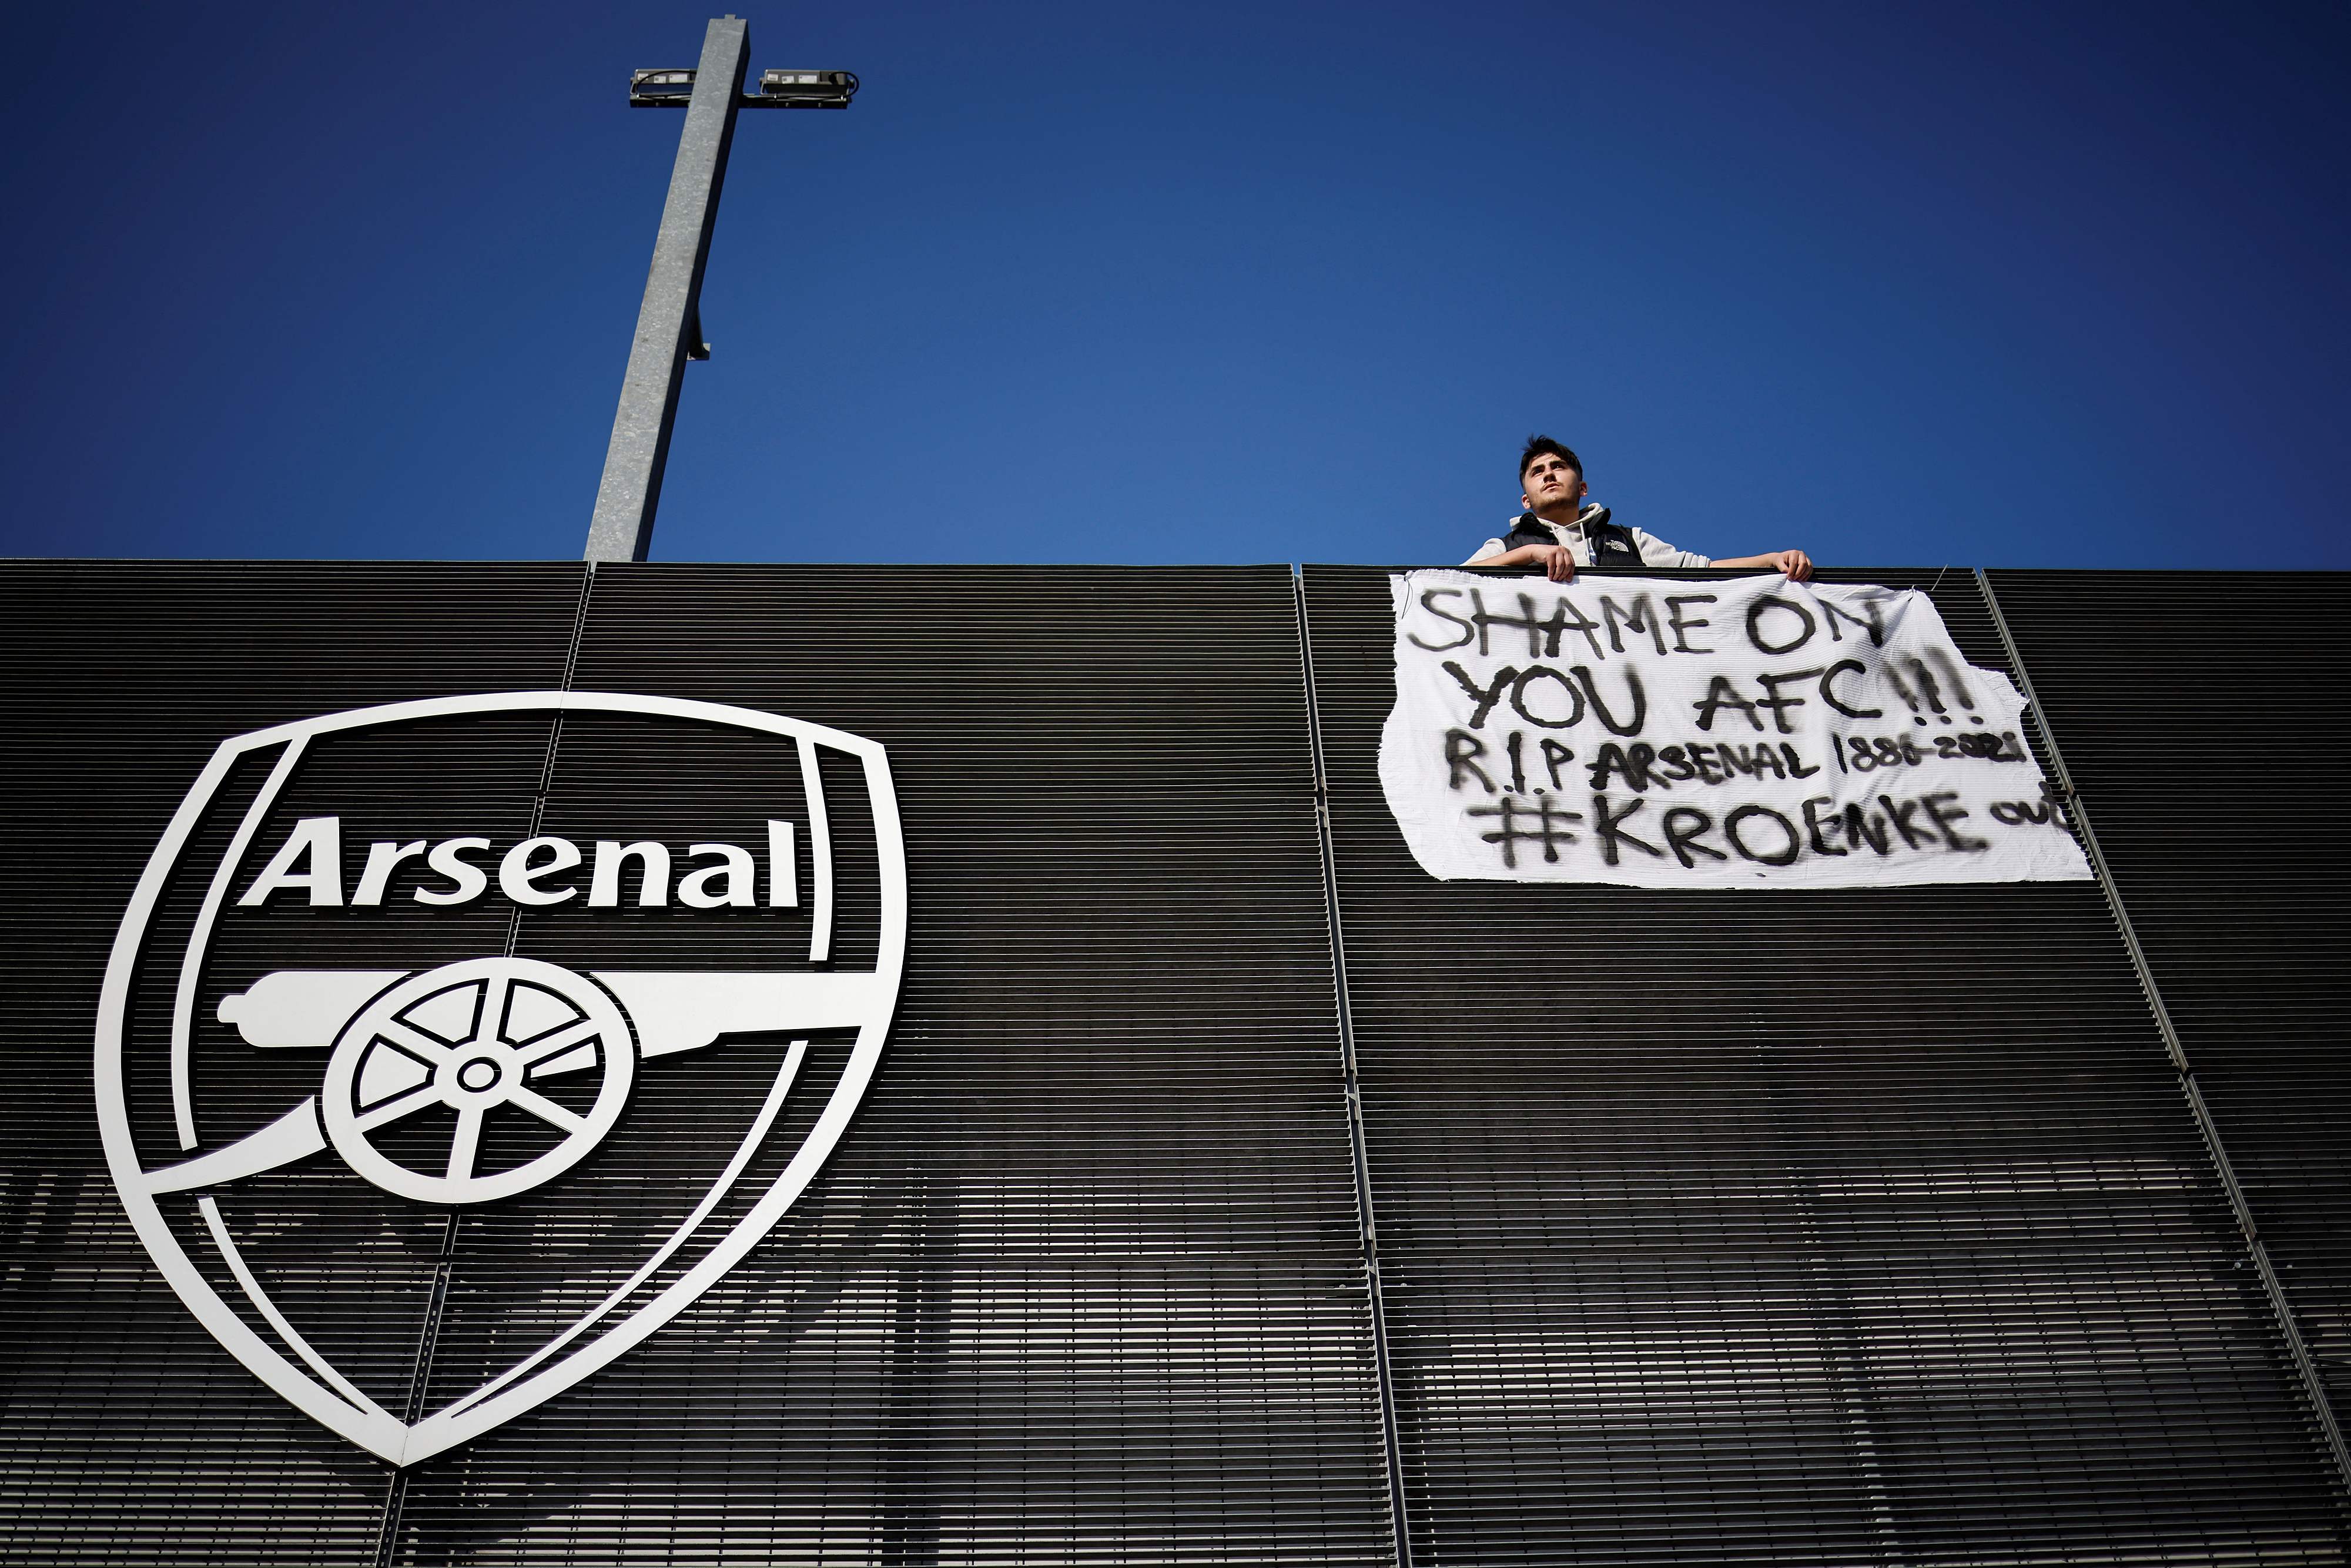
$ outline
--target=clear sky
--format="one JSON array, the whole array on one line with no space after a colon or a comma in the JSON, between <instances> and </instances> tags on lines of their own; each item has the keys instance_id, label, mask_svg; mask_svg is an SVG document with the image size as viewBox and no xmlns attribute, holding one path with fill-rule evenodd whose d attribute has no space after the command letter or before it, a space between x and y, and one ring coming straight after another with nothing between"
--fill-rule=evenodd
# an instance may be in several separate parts
<instances>
[{"instance_id":1,"label":"clear sky","mask_svg":"<svg viewBox=\"0 0 2351 1568\"><path fill-rule=\"evenodd\" d=\"M1719 555L1800 545L1825 563L2343 568L2351 388L2351 7L2343 5L1494 4L858 4L750 8L752 65L853 68L864 88L848 113L746 113L739 125L702 308L716 358L690 367L653 554L657 560L1458 561L1516 507L1516 448L1534 430L1579 448L1596 499L1677 545ZM16 6L5 117L6 554L577 559L583 541L682 114L624 107L630 68L694 63L711 7L670 4L257 5Z\"/></svg>"}]
</instances>

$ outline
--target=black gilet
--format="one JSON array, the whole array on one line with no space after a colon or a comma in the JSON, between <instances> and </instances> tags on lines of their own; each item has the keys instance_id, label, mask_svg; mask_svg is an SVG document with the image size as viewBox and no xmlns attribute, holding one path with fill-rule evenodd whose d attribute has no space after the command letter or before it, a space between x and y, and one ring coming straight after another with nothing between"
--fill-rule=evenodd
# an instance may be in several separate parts
<instances>
[{"instance_id":1,"label":"black gilet","mask_svg":"<svg viewBox=\"0 0 2351 1568\"><path fill-rule=\"evenodd\" d=\"M1612 523L1609 511L1604 507L1583 520L1586 540L1593 559L1590 564L1595 568L1620 567L1638 568L1643 564L1638 547L1630 528ZM1546 525L1530 514L1521 514L1502 541L1506 550L1535 544L1558 544L1560 540Z\"/></svg>"}]
</instances>

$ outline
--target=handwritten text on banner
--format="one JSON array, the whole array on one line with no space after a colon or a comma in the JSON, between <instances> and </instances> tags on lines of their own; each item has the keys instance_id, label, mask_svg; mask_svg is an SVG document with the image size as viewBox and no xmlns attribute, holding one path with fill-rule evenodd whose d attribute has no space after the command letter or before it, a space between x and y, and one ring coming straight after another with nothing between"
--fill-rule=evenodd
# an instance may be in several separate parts
<instances>
[{"instance_id":1,"label":"handwritten text on banner","mask_svg":"<svg viewBox=\"0 0 2351 1568\"><path fill-rule=\"evenodd\" d=\"M1609 577L1557 585L1427 570L1395 576L1396 702L1384 730L1379 766L1387 801L1417 862L1436 878L1605 883L1654 887L1810 887L2087 879L2090 869L2049 800L2023 738L2023 698L2005 674L1968 665L1927 595L1869 585L1797 584L1773 575L1710 581Z\"/></svg>"}]
</instances>

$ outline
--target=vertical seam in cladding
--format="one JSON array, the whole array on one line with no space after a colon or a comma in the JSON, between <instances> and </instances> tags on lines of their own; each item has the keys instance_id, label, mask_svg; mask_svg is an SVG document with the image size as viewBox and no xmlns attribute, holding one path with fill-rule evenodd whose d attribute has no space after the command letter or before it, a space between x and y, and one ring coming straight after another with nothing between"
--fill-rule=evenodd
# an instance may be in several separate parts
<instances>
[{"instance_id":1,"label":"vertical seam in cladding","mask_svg":"<svg viewBox=\"0 0 2351 1568\"><path fill-rule=\"evenodd\" d=\"M1306 703L1317 833L1322 866L1352 1165L1358 1214L1358 1239L1364 1272L1395 1559L1400 1568L1413 1568L1394 1377L1385 1326L1383 1282L1353 1025L1327 777L1302 568L1293 564L1291 573L1302 683Z\"/></svg>"},{"instance_id":2,"label":"vertical seam in cladding","mask_svg":"<svg viewBox=\"0 0 2351 1568\"><path fill-rule=\"evenodd\" d=\"M409 1396L401 1418L412 1427L421 1418L440 1327L444 1316L462 1211L454 1207L446 1218L441 1249L413 1364ZM391 1568L396 1555L398 1536L410 1471L404 1465L395 1468L388 1483L374 1561L375 1568ZM595 577L595 561L584 563L559 689L568 692L572 688ZM541 770L533 797L527 837L537 838L543 821L563 727L564 712L558 708L551 722ZM509 915L504 955L512 957L519 942L520 907Z\"/></svg>"},{"instance_id":3,"label":"vertical seam in cladding","mask_svg":"<svg viewBox=\"0 0 2351 1568\"><path fill-rule=\"evenodd\" d=\"M2273 1265L2158 983L2064 758L2050 717L2035 695L2030 676L1986 571L1979 567L1974 575L2011 671L2039 727L2066 806L2126 951L2189 1105L2281 1331L2304 1397L2335 1469L2338 1508L2351 1505L2351 1450L2334 1415L2325 1380L2296 1322L2290 1300Z\"/></svg>"}]
</instances>

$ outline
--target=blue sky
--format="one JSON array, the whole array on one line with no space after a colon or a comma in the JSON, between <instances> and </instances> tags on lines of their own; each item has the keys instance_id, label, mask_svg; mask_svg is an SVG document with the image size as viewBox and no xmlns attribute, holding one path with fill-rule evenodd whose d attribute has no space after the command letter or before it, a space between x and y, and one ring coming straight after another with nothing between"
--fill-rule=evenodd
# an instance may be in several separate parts
<instances>
[{"instance_id":1,"label":"blue sky","mask_svg":"<svg viewBox=\"0 0 2351 1568\"><path fill-rule=\"evenodd\" d=\"M714 360L690 367L653 556L678 561L1456 561L1514 509L1516 446L1537 429L1573 444L1617 518L1716 555L1795 546L1838 564L2341 568L2351 356L2344 260L2351 233L2351 10L2340 5L944 5L862 2L748 11L753 65L851 68L865 85L849 113L743 116L703 301ZM711 7L653 4L426 4L52 6L11 14L16 75L0 138L8 212L5 552L89 556L576 559L583 540L681 116L624 107L630 68L694 63Z\"/></svg>"}]
</instances>

